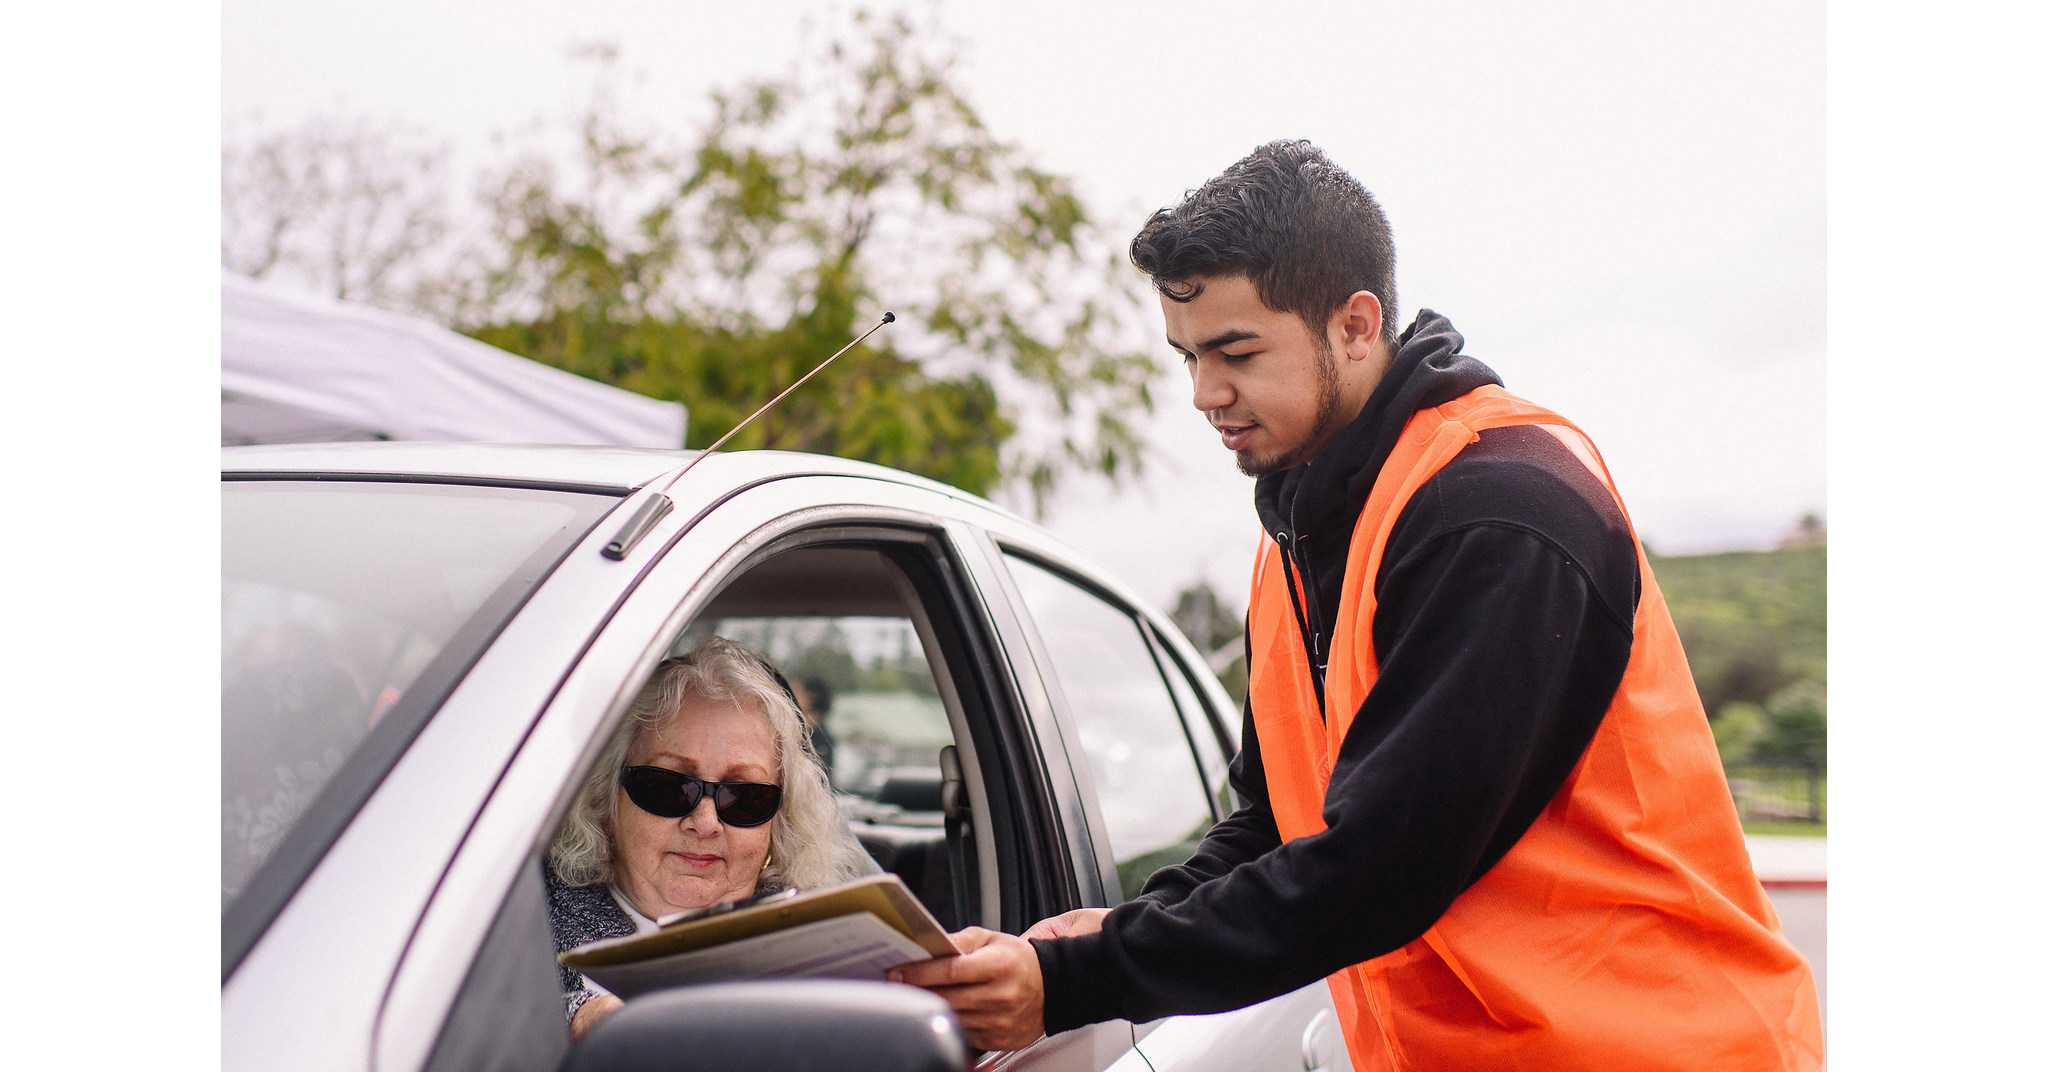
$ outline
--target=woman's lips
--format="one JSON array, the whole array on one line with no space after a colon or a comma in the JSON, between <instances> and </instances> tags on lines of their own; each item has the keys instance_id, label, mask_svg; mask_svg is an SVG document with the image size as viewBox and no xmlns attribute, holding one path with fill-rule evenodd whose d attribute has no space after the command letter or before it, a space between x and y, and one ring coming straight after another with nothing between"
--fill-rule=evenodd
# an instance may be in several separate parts
<instances>
[{"instance_id":1,"label":"woman's lips","mask_svg":"<svg viewBox=\"0 0 2048 1072\"><path fill-rule=\"evenodd\" d=\"M670 854L676 857L686 865L698 868L705 868L714 865L720 861L721 857L715 854L675 852Z\"/></svg>"}]
</instances>

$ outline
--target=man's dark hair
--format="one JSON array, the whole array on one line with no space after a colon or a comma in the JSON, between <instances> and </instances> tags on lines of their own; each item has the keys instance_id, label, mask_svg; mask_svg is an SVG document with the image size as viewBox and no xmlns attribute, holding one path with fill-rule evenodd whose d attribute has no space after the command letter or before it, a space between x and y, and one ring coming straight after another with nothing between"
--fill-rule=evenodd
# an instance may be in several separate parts
<instances>
[{"instance_id":1,"label":"man's dark hair","mask_svg":"<svg viewBox=\"0 0 2048 1072\"><path fill-rule=\"evenodd\" d=\"M1382 332L1390 347L1397 336L1393 241L1385 215L1369 191L1308 141L1268 142L1183 198L1180 204L1155 212L1131 242L1130 259L1167 298L1186 303L1201 292L1195 277L1241 274L1248 276L1258 297L1269 308L1298 315L1319 340L1329 315L1359 289L1374 293L1382 304Z\"/></svg>"}]
</instances>

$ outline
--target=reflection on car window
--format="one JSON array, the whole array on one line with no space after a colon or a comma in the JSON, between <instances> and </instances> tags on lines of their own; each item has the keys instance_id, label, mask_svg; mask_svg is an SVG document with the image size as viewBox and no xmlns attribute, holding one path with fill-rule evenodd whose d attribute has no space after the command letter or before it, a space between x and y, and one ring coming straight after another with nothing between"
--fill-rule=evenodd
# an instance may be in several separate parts
<instances>
[{"instance_id":1,"label":"reflection on car window","mask_svg":"<svg viewBox=\"0 0 2048 1072\"><path fill-rule=\"evenodd\" d=\"M1209 722L1211 713L1198 688L1188 678L1183 667L1166 653L1163 645L1156 649L1162 656L1160 660L1183 718L1188 726L1208 792L1214 800L1218 817L1228 815L1236 810L1237 803L1228 783L1228 767L1230 758ZM1161 643L1155 634L1152 639L1155 646Z\"/></svg>"},{"instance_id":2,"label":"reflection on car window","mask_svg":"<svg viewBox=\"0 0 2048 1072\"><path fill-rule=\"evenodd\" d=\"M227 908L357 747L458 635L480 643L493 631L472 621L486 605L507 614L518 605L500 590L538 552L579 536L617 499L566 492L426 484L265 481L229 481L223 485L222 906Z\"/></svg>"},{"instance_id":3,"label":"reflection on car window","mask_svg":"<svg viewBox=\"0 0 2048 1072\"><path fill-rule=\"evenodd\" d=\"M1216 819L1171 693L1137 621L1119 607L1014 554L1006 559L1051 658L1059 687L1071 709L1094 779L1125 898L1134 895L1155 869L1186 861Z\"/></svg>"}]
</instances>

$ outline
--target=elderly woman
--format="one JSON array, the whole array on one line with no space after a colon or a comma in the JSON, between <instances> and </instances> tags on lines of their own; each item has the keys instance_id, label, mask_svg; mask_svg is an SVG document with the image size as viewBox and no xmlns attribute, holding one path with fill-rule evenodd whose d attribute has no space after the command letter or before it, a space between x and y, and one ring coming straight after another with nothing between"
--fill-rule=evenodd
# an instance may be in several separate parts
<instances>
[{"instance_id":1,"label":"elderly woman","mask_svg":"<svg viewBox=\"0 0 2048 1072\"><path fill-rule=\"evenodd\" d=\"M759 655L724 638L709 637L686 654L664 661L640 693L583 788L550 852L548 883L552 924L558 952L595 940L652 930L661 916L787 889L829 886L875 870L875 866L848 831L786 683ZM622 1002L566 966L562 969L572 1037L579 1038Z\"/></svg>"}]
</instances>

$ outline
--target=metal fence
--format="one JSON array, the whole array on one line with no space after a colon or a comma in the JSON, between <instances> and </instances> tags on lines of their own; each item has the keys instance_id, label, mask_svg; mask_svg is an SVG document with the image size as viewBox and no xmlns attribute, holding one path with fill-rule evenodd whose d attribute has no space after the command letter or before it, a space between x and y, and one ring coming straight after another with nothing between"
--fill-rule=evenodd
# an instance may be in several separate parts
<instances>
[{"instance_id":1,"label":"metal fence","mask_svg":"<svg viewBox=\"0 0 2048 1072\"><path fill-rule=\"evenodd\" d=\"M1745 822L1799 822L1824 823L1826 812L1826 772L1824 763L1794 760L1751 760L1724 764L1725 772L1740 815Z\"/></svg>"}]
</instances>

